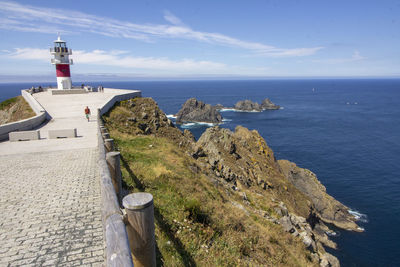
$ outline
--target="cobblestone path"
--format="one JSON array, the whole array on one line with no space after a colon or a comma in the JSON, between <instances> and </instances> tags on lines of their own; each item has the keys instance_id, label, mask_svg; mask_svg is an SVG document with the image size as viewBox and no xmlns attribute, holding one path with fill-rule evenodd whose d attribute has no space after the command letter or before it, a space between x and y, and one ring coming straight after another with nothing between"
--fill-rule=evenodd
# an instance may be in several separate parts
<instances>
[{"instance_id":1,"label":"cobblestone path","mask_svg":"<svg viewBox=\"0 0 400 267\"><path fill-rule=\"evenodd\" d=\"M101 219L101 203L100 184L97 163L97 148L87 148L81 149L0 156L0 266L104 266L104 243Z\"/></svg>"}]
</instances>

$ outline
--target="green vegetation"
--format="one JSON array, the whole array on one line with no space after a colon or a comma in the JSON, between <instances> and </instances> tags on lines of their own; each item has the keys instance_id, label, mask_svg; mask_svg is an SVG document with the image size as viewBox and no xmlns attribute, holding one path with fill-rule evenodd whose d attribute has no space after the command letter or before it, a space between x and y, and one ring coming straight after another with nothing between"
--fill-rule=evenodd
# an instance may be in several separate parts
<instances>
[{"instance_id":1,"label":"green vegetation","mask_svg":"<svg viewBox=\"0 0 400 267\"><path fill-rule=\"evenodd\" d=\"M273 213L268 201L264 204L265 196L251 196L251 205L241 208L234 204L242 201L238 195L233 193L225 186L213 180L198 166L196 161L182 148L168 137L157 136L153 134L143 135L126 122L126 116L134 116L139 119L140 114L133 114L127 103L115 106L111 112L104 117L105 123L121 154L121 162L124 186L134 192L143 191L150 192L154 196L157 250L157 265L162 266L317 266L300 240L283 231L281 227L266 220L259 214L252 212L252 206L265 206L269 214ZM134 103L137 108L139 100ZM247 192L249 198L251 193Z\"/></svg>"},{"instance_id":2,"label":"green vegetation","mask_svg":"<svg viewBox=\"0 0 400 267\"><path fill-rule=\"evenodd\" d=\"M6 100L0 103L0 110L8 110L10 107L12 105L17 102L17 101L19 97L19 96L15 97L14 97Z\"/></svg>"},{"instance_id":3,"label":"green vegetation","mask_svg":"<svg viewBox=\"0 0 400 267\"><path fill-rule=\"evenodd\" d=\"M29 118L35 116L34 112L29 105L22 96L16 96L18 97L11 98L4 101L0 103L0 124L4 124Z\"/></svg>"}]
</instances>

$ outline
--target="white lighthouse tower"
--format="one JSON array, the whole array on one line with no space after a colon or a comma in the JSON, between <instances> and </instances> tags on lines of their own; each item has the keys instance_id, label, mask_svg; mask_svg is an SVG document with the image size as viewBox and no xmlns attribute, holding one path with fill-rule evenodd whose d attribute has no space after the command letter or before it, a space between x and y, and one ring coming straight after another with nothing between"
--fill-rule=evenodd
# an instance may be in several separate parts
<instances>
[{"instance_id":1,"label":"white lighthouse tower","mask_svg":"<svg viewBox=\"0 0 400 267\"><path fill-rule=\"evenodd\" d=\"M56 65L57 85L58 89L72 89L72 84L70 72L70 67L73 63L72 59L69 59L69 55L72 55L72 50L67 48L65 41L61 40L60 36L58 36L58 39L54 41L54 48L50 48L50 53L55 56L51 60L51 64Z\"/></svg>"}]
</instances>

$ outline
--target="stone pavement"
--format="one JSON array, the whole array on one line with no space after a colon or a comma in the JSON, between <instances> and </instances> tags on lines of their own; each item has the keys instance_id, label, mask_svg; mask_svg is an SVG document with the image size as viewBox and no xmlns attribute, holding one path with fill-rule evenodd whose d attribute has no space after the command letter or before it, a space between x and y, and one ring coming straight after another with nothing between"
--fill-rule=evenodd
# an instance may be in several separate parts
<instances>
[{"instance_id":1,"label":"stone pavement","mask_svg":"<svg viewBox=\"0 0 400 267\"><path fill-rule=\"evenodd\" d=\"M101 206L99 176L96 161L98 154L97 150L93 148L84 149L5 156L0 156L0 245L0 266L102 266L104 262L104 246L101 216Z\"/></svg>"},{"instance_id":2,"label":"stone pavement","mask_svg":"<svg viewBox=\"0 0 400 267\"><path fill-rule=\"evenodd\" d=\"M105 89L105 93L92 93L80 95L53 95L49 92L38 93L33 95L52 117L52 120L40 128L41 140L18 142L0 142L0 267L5 266L105 266L104 245L105 247L101 218L101 199L98 160L96 112L114 95L133 92L129 90L113 90ZM47 139L48 129L64 129L66 128L77 128L79 138L55 139ZM87 122L83 112L87 104L92 111L91 121Z\"/></svg>"}]
</instances>

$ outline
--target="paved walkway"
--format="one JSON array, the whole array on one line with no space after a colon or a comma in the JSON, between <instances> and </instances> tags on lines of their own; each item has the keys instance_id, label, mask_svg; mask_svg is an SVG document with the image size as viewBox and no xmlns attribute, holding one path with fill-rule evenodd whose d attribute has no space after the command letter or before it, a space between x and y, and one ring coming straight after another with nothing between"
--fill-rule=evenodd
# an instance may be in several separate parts
<instances>
[{"instance_id":1,"label":"paved walkway","mask_svg":"<svg viewBox=\"0 0 400 267\"><path fill-rule=\"evenodd\" d=\"M98 165L97 132L96 111L113 95L133 91L107 90L103 93L92 93L81 95L51 95L50 91L33 95L50 114L54 119L40 129L42 140L19 142L0 142L0 266L104 266L104 242L101 218L101 205L100 182ZM61 139L47 139L47 130L61 128L77 128L79 138ZM87 105L91 108L93 115L90 122L85 119L83 109Z\"/></svg>"},{"instance_id":2,"label":"paved walkway","mask_svg":"<svg viewBox=\"0 0 400 267\"><path fill-rule=\"evenodd\" d=\"M56 266L71 266L92 265L101 266L104 262L104 248L102 224L101 220L100 191L96 161L99 153L93 148L71 150L6 156L0 156L0 198L0 266Z\"/></svg>"}]
</instances>

